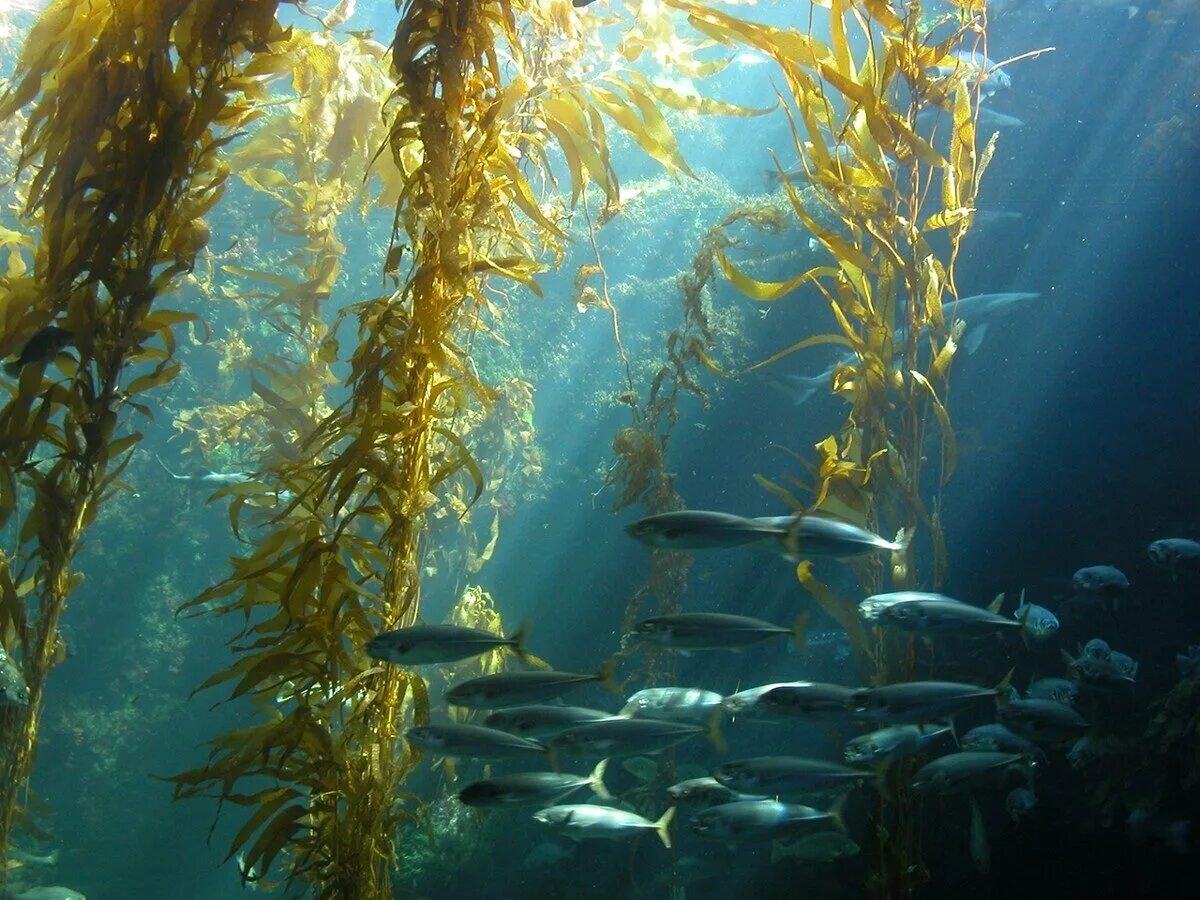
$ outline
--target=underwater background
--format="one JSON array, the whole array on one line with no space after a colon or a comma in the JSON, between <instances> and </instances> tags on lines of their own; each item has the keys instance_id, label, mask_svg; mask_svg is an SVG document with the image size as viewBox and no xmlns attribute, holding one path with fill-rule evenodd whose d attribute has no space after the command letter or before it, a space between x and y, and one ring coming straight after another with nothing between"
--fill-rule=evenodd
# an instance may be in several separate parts
<instances>
[{"instance_id":1,"label":"underwater background","mask_svg":"<svg viewBox=\"0 0 1200 900\"><path fill-rule=\"evenodd\" d=\"M1200 317L1196 314L1200 226L1200 5L1177 1L1158 11L1077 0L1045 8L1032 0L990 16L987 56L998 60L1049 46L1053 52L1009 66L1011 85L993 97L995 108L1024 124L1004 128L979 194L979 209L1014 214L976 223L964 239L955 277L961 295L1036 291L1041 297L995 317L979 350L956 359L950 400L959 458L940 513L950 552L942 592L978 605L1021 590L1055 608L1063 625L1052 643L994 660L992 644L969 645L955 664L990 685L1015 665L1014 685L1065 673L1061 656L1098 637L1138 661L1137 684L1104 712L1112 732L1135 742L1182 677L1175 657L1200 641L1200 574L1171 575L1148 559L1146 546L1163 537L1200 538ZM238 471L255 464L236 444L204 445L186 411L247 396L248 371L228 365L232 337L282 353L287 343L247 306L212 295L194 281L169 302L201 317L178 337L179 378L153 395L154 414L115 494L86 534L74 565L83 576L60 622L68 655L49 675L32 779L38 823L58 857L49 873L28 864L30 883L69 885L92 900L218 899L268 891L242 882L227 851L245 812L206 798L174 801L168 777L202 763L213 736L254 721L250 702L195 688L228 663L236 616L178 615L179 607L227 575L230 557L247 549L229 533L229 501L170 475ZM502 538L470 581L492 596L508 630L528 621L531 649L561 669L590 673L621 647L625 607L646 581L650 555L622 530L639 514L614 510L613 437L628 424L627 387L608 309L577 307L573 273L594 258L586 232L574 227L563 265L538 276L542 298L517 284L509 289L502 345L478 336L474 358L484 382L520 378L533 385L524 475L511 477L494 512ZM821 862L773 861L769 846L706 843L680 829L670 852L655 841L556 843L522 812L476 814L456 806L430 753L404 783L428 813L401 831L396 897L868 896L867 853ZM1153 797L1132 760L1077 770L1059 752L1039 775L1036 812L1014 823L997 796L983 799L991 862L981 867L967 849L968 807L951 797L925 806L919 896L1146 896L1197 884L1197 853L1135 838L1126 822L1135 797L1166 820L1196 820L1187 794ZM777 111L755 118L671 114L680 150L696 178L672 176L622 134L610 146L623 189L635 189L621 214L595 233L636 390L644 390L680 317L675 278L690 268L704 234L737 207L783 194L769 152L787 169L796 161L787 119ZM819 346L737 379L699 373L711 402L683 396L666 464L687 507L761 516L789 512L753 480L804 474L795 457L840 427L846 404L824 388L800 402L788 376L816 376L838 357ZM741 549L694 554L683 607L741 614L785 624L812 607L804 655L778 643L677 659L673 683L731 693L751 685L801 678L855 686L861 680L843 632L798 585L791 565L767 553ZM814 291L758 306L718 275L704 297L729 370L741 370L802 336L830 330L831 317ZM235 179L210 217L211 287L237 280L222 265L269 269L287 246L273 227L273 202ZM325 321L378 289L393 219L389 208L344 222L341 273L320 314ZM835 758L856 727L801 724L727 731L730 758L784 752ZM773 67L748 56L704 82L703 94L748 107L771 107L780 82ZM1071 575L1081 566L1116 565L1132 583L1115 612L1069 603ZM428 561L420 616L437 623L450 614L468 579L449 555ZM754 269L758 280L785 280L810 263L809 234L795 221L782 234L751 238L778 255ZM343 25L389 44L398 14L392 3L362 0ZM806 28L810 4L781 2L727 8L762 22ZM11 71L37 10L1 6L6 73ZM719 755L700 740L675 750L675 765L709 765ZM609 767L613 793L645 789L633 767ZM610 709L616 700L593 684L571 701ZM853 578L834 563L819 571L839 590L853 594ZM846 821L863 848L864 814L852 799ZM298 29L314 25L293 7L279 14ZM343 322L338 337L352 345L354 324ZM1200 763L1191 751L1192 799ZM307 897L299 885L272 893Z\"/></svg>"}]
</instances>

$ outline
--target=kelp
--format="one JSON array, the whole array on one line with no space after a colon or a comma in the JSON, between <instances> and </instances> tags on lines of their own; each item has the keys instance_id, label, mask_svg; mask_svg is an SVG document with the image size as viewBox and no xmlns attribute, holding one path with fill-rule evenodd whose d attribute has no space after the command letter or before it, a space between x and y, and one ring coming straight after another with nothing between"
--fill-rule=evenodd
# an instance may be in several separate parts
<instances>
[{"instance_id":1,"label":"kelp","mask_svg":"<svg viewBox=\"0 0 1200 900\"><path fill-rule=\"evenodd\" d=\"M221 197L229 174L218 153L256 113L251 88L241 68L283 34L275 19L277 0L92 3L56 0L41 14L25 41L13 83L0 101L0 120L26 115L18 161L25 233L5 236L11 250L6 274L0 281L0 356L11 356L49 325L66 330L70 340L54 359L32 361L20 368L0 415L0 524L19 516L17 551L0 566L0 628L6 649L19 660L31 692L30 704L2 722L5 767L0 804L0 848L7 848L17 802L31 769L47 672L60 656L59 624L67 598L79 580L71 565L81 537L114 491L141 433L130 428L128 412L151 416L146 397L177 375L174 329L194 317L154 306L191 269L209 234L203 218Z\"/></svg>"},{"instance_id":2,"label":"kelp","mask_svg":"<svg viewBox=\"0 0 1200 900\"><path fill-rule=\"evenodd\" d=\"M512 282L539 294L536 273L563 259L568 210L545 197L556 186L554 154L565 158L573 203L592 180L608 198L620 196L606 141L606 120L629 134L648 154L676 171L687 172L648 82L613 60L583 63L593 24L564 5L487 0L414 0L405 4L388 57L391 91L383 104L372 172L386 171L379 201L395 208L390 242L380 270L387 292L343 308L327 335L355 329L355 344L346 356L327 338L300 342L348 364L343 400L322 413L303 392L282 390L293 374L276 369L253 383L279 440L262 473L289 498L227 578L191 602L187 609L234 616L242 623L231 664L200 687L225 689L230 699L247 697L262 709L259 724L216 738L205 765L173 777L178 797L214 793L248 812L229 850L262 873L279 864L287 880L308 882L319 897L389 897L397 841L419 822L420 803L401 789L420 756L401 736L405 723L428 721L428 687L418 672L366 659L361 647L377 631L410 625L420 617L422 578L447 530L436 523L466 523L496 481L491 458L532 478L541 471L536 455L487 438L489 412L510 401L513 413L500 433L521 436L525 404L519 387L493 388L482 380L470 355L473 342L490 338ZM257 300L315 328L305 298L323 299L333 271L313 252L311 275L299 280L260 269L227 272L268 286ZM240 170L249 185L294 205L292 181L275 169L289 164L266 137L248 143L264 164ZM496 508L483 548L468 550L468 569L491 555L500 525ZM305 206L289 226L311 244L309 220L318 210ZM265 701L285 682L299 701L283 709ZM287 69L283 62L262 62L263 75ZM235 528L240 491L230 488Z\"/></svg>"},{"instance_id":3,"label":"kelp","mask_svg":"<svg viewBox=\"0 0 1200 900\"><path fill-rule=\"evenodd\" d=\"M919 586L937 589L945 570L946 543L940 525L941 489L953 473L957 449L947 404L951 366L964 326L943 312L945 302L958 296L954 271L961 241L973 221L977 188L995 149L995 134L980 147L976 131L980 74L954 62L955 50L986 50L984 4L966 0L927 29L920 0L899 9L875 0L828 0L828 37L747 22L688 0L666 0L703 32L723 44L747 46L776 61L783 83L780 93L802 175L775 164L795 221L811 234L826 261L781 282L752 279L723 252L718 261L733 285L756 302L771 303L801 291L824 299L837 330L796 340L764 360L762 366L821 343L844 346L852 355L834 368L830 388L850 405L844 426L818 443L806 503L772 482L760 481L798 511L821 511L904 539L910 550L893 555L890 567L877 558L854 564L864 593ZM924 871L917 860L910 791L904 767L892 767L873 823L881 842L870 890L880 896L910 896ZM853 599L836 596L803 560L796 569L801 586L846 629L867 681L877 684L912 678L912 652L906 641L885 635L874 641L859 621ZM945 154L916 130L917 115L931 108L949 140ZM910 542L913 537L928 540L933 552L932 577L920 578ZM941 453L929 453L927 437L932 427ZM938 469L932 478L925 474L929 456Z\"/></svg>"}]
</instances>

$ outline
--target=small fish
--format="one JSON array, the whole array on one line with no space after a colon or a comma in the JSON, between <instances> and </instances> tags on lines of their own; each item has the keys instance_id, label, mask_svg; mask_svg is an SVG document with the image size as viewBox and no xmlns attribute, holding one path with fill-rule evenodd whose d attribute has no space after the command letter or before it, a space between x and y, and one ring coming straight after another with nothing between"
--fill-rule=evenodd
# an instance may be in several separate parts
<instances>
[{"instance_id":1,"label":"small fish","mask_svg":"<svg viewBox=\"0 0 1200 900\"><path fill-rule=\"evenodd\" d=\"M1037 642L1045 641L1057 634L1060 628L1060 623L1056 616L1049 610L1039 605L1025 602L1022 590L1021 601L1013 615L1014 619L1024 625L1024 633Z\"/></svg>"},{"instance_id":2,"label":"small fish","mask_svg":"<svg viewBox=\"0 0 1200 900\"><path fill-rule=\"evenodd\" d=\"M621 711L623 715L674 721L697 722L707 722L715 710L721 707L724 699L720 693L695 688L675 687L660 687L641 690L631 696Z\"/></svg>"},{"instance_id":3,"label":"small fish","mask_svg":"<svg viewBox=\"0 0 1200 900\"><path fill-rule=\"evenodd\" d=\"M932 745L953 734L951 726L932 724L906 724L883 728L850 740L843 748L843 755L847 763L853 766L879 766L923 752Z\"/></svg>"},{"instance_id":4,"label":"small fish","mask_svg":"<svg viewBox=\"0 0 1200 900\"><path fill-rule=\"evenodd\" d=\"M802 861L825 863L856 855L861 852L861 848L847 835L838 831L824 831L803 836L791 843L776 842L772 847L771 860L773 864L784 858L794 858Z\"/></svg>"},{"instance_id":5,"label":"small fish","mask_svg":"<svg viewBox=\"0 0 1200 900\"><path fill-rule=\"evenodd\" d=\"M978 124L984 127L993 128L1022 128L1026 125L1021 119L981 105L978 109Z\"/></svg>"},{"instance_id":6,"label":"small fish","mask_svg":"<svg viewBox=\"0 0 1200 900\"><path fill-rule=\"evenodd\" d=\"M972 295L946 301L943 306L943 316L948 319L965 319L970 326L963 345L968 355L974 355L982 345L987 333L988 325L994 315L1009 312L1015 307L1041 298L1040 292L1005 292Z\"/></svg>"},{"instance_id":7,"label":"small fish","mask_svg":"<svg viewBox=\"0 0 1200 900\"><path fill-rule=\"evenodd\" d=\"M1057 744L1075 742L1088 727L1088 723L1080 714L1070 707L1051 700L1029 699L1019 699L1000 703L999 709L999 721L1016 734L1035 742Z\"/></svg>"},{"instance_id":8,"label":"small fish","mask_svg":"<svg viewBox=\"0 0 1200 900\"><path fill-rule=\"evenodd\" d=\"M1166 538L1153 541L1148 548L1148 556L1152 562L1167 569L1174 577L1184 570L1200 571L1200 542L1183 538Z\"/></svg>"},{"instance_id":9,"label":"small fish","mask_svg":"<svg viewBox=\"0 0 1200 900\"><path fill-rule=\"evenodd\" d=\"M214 490L235 485L244 484L255 480L255 476L251 473L242 472L220 473L211 471L196 475L179 475L168 468L161 458L156 455L161 467L174 479L189 484Z\"/></svg>"},{"instance_id":10,"label":"small fish","mask_svg":"<svg viewBox=\"0 0 1200 900\"><path fill-rule=\"evenodd\" d=\"M903 602L892 603L878 608L871 607L871 621L903 630L925 634L967 634L992 631L1008 628L1023 628L1023 622L1008 619L993 612L943 595L917 592L902 592L908 595ZM871 597L862 603L872 603Z\"/></svg>"},{"instance_id":11,"label":"small fish","mask_svg":"<svg viewBox=\"0 0 1200 900\"><path fill-rule=\"evenodd\" d=\"M836 807L827 812L803 805L780 802L776 800L743 800L712 807L701 811L692 818L690 825L692 832L702 837L724 841L760 841L801 833L821 832L836 828L841 829L840 810Z\"/></svg>"},{"instance_id":12,"label":"small fish","mask_svg":"<svg viewBox=\"0 0 1200 900\"><path fill-rule=\"evenodd\" d=\"M1126 576L1118 568L1108 565L1101 565L1081 568L1072 575L1072 586L1077 592L1085 594L1104 595L1120 594L1127 590L1130 584Z\"/></svg>"},{"instance_id":13,"label":"small fish","mask_svg":"<svg viewBox=\"0 0 1200 900\"><path fill-rule=\"evenodd\" d=\"M638 623L633 632L637 637L663 647L687 651L703 649L738 649L776 636L789 636L797 646L802 647L809 613L800 615L791 629L775 625L760 619L745 616L717 613L681 613L649 618Z\"/></svg>"},{"instance_id":14,"label":"small fish","mask_svg":"<svg viewBox=\"0 0 1200 900\"><path fill-rule=\"evenodd\" d=\"M525 644L527 628L523 626L508 638L481 629L452 625L418 625L377 634L368 641L365 648L368 655L377 660L409 666L454 662L501 648L509 649L523 660L527 658Z\"/></svg>"},{"instance_id":15,"label":"small fish","mask_svg":"<svg viewBox=\"0 0 1200 900\"><path fill-rule=\"evenodd\" d=\"M876 777L874 772L850 768L830 761L790 756L762 756L724 763L713 770L712 775L719 782L732 790L744 793L773 796L805 794L858 783Z\"/></svg>"},{"instance_id":16,"label":"small fish","mask_svg":"<svg viewBox=\"0 0 1200 900\"><path fill-rule=\"evenodd\" d=\"M1006 810L1013 822L1019 822L1029 817L1032 812L1037 805L1037 797L1030 788L1018 786L1010 791L1006 796L1005 805Z\"/></svg>"},{"instance_id":17,"label":"small fish","mask_svg":"<svg viewBox=\"0 0 1200 900\"><path fill-rule=\"evenodd\" d=\"M472 708L494 709L509 706L518 706L554 698L588 684L599 683L619 696L623 693L613 679L616 662L610 659L594 674L583 674L553 671L534 671L485 675L459 683L446 692L446 702L451 705Z\"/></svg>"},{"instance_id":18,"label":"small fish","mask_svg":"<svg viewBox=\"0 0 1200 900\"><path fill-rule=\"evenodd\" d=\"M1050 700L1069 706L1073 706L1078 696L1078 689L1074 683L1064 678L1051 677L1033 680L1026 691L1027 698L1034 699Z\"/></svg>"},{"instance_id":19,"label":"small fish","mask_svg":"<svg viewBox=\"0 0 1200 900\"><path fill-rule=\"evenodd\" d=\"M57 326L52 325L41 329L28 339L15 360L5 363L3 369L9 377L18 377L24 366L33 363L45 364L51 362L60 351L70 344L73 336L71 332Z\"/></svg>"},{"instance_id":20,"label":"small fish","mask_svg":"<svg viewBox=\"0 0 1200 900\"><path fill-rule=\"evenodd\" d=\"M960 747L962 751L979 752L990 752L1012 754L1035 754L1035 748L1031 741L1014 733L1002 724L988 724L972 728L961 738Z\"/></svg>"},{"instance_id":21,"label":"small fish","mask_svg":"<svg viewBox=\"0 0 1200 900\"><path fill-rule=\"evenodd\" d=\"M865 718L889 720L895 722L923 723L949 717L985 699L993 699L1007 691L1010 674L993 689L955 682L917 681L861 689L855 693L851 701L851 707L855 714Z\"/></svg>"},{"instance_id":22,"label":"small fish","mask_svg":"<svg viewBox=\"0 0 1200 900\"><path fill-rule=\"evenodd\" d=\"M924 765L914 776L913 787L920 791L935 794L948 794L970 789L980 784L1000 777L1012 767L1028 766L1028 757L1022 755L984 751L962 751L938 758Z\"/></svg>"},{"instance_id":23,"label":"small fish","mask_svg":"<svg viewBox=\"0 0 1200 900\"><path fill-rule=\"evenodd\" d=\"M989 58L975 48L968 50L960 50L950 53L941 64L934 67L939 75L950 76L963 72L969 74L968 83L972 88L978 87L984 97L990 97L999 89L1007 89L1011 87L1011 78Z\"/></svg>"},{"instance_id":24,"label":"small fish","mask_svg":"<svg viewBox=\"0 0 1200 900\"><path fill-rule=\"evenodd\" d=\"M587 758L617 757L659 753L698 735L706 735L719 750L725 746L717 724L716 715L707 727L687 723L653 719L644 719L616 716L566 729L550 740L550 746L564 755Z\"/></svg>"},{"instance_id":25,"label":"small fish","mask_svg":"<svg viewBox=\"0 0 1200 900\"><path fill-rule=\"evenodd\" d=\"M492 728L459 723L447 723L418 726L406 730L405 737L410 743L420 748L452 757L463 757L482 760L494 760L535 755L544 755L549 751L542 744Z\"/></svg>"},{"instance_id":26,"label":"small fish","mask_svg":"<svg viewBox=\"0 0 1200 900\"><path fill-rule=\"evenodd\" d=\"M665 847L670 848L671 842L668 828L675 812L675 807L669 808L659 820L653 822L631 812L609 807L584 804L551 806L536 813L533 817L538 822L555 828L575 840L596 839L624 839L632 837L645 830L654 830Z\"/></svg>"},{"instance_id":27,"label":"small fish","mask_svg":"<svg viewBox=\"0 0 1200 900\"><path fill-rule=\"evenodd\" d=\"M682 781L667 788L668 800L675 806L694 806L705 808L747 799L767 799L763 797L746 795L725 786L711 776L706 776Z\"/></svg>"},{"instance_id":28,"label":"small fish","mask_svg":"<svg viewBox=\"0 0 1200 900\"><path fill-rule=\"evenodd\" d=\"M841 718L848 715L851 701L856 689L834 684L803 681L768 685L756 698L756 705L766 718L777 719L800 717L813 719L818 718Z\"/></svg>"},{"instance_id":29,"label":"small fish","mask_svg":"<svg viewBox=\"0 0 1200 900\"><path fill-rule=\"evenodd\" d=\"M1132 811L1126 821L1130 835L1136 843L1146 843L1155 842L1162 843L1176 853L1185 854L1191 850L1190 834L1191 824L1190 820L1169 820L1149 810L1139 808Z\"/></svg>"},{"instance_id":30,"label":"small fish","mask_svg":"<svg viewBox=\"0 0 1200 900\"><path fill-rule=\"evenodd\" d=\"M602 799L612 799L603 782L603 777L608 761L602 759L588 776L579 776L567 773L547 772L535 772L496 776L470 784L459 793L458 798L464 805L480 807L523 805L552 804L568 795L584 788L589 788Z\"/></svg>"},{"instance_id":31,"label":"small fish","mask_svg":"<svg viewBox=\"0 0 1200 900\"><path fill-rule=\"evenodd\" d=\"M607 718L612 714L604 711L581 707L548 704L507 707L495 710L488 715L484 721L485 727L494 728L531 739L550 738L573 726Z\"/></svg>"},{"instance_id":32,"label":"small fish","mask_svg":"<svg viewBox=\"0 0 1200 900\"><path fill-rule=\"evenodd\" d=\"M28 706L30 701L30 692L20 668L4 649L0 646L0 707L7 706Z\"/></svg>"},{"instance_id":33,"label":"small fish","mask_svg":"<svg viewBox=\"0 0 1200 900\"><path fill-rule=\"evenodd\" d=\"M1084 687L1101 689L1126 686L1134 684L1138 668L1138 663L1125 654L1112 651L1107 643L1098 638L1090 640L1081 650L1078 657L1073 659L1064 651L1062 655L1071 672Z\"/></svg>"}]
</instances>

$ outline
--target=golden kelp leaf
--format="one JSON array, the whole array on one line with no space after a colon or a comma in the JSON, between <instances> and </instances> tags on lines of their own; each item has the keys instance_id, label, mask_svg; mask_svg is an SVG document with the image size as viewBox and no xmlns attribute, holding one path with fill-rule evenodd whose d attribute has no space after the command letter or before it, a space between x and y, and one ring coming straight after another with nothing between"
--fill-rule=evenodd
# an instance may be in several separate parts
<instances>
[{"instance_id":1,"label":"golden kelp leaf","mask_svg":"<svg viewBox=\"0 0 1200 900\"><path fill-rule=\"evenodd\" d=\"M928 392L942 430L944 453L942 483L946 482L951 476L956 466L957 458L957 451L956 440L948 413L938 396L933 386L923 374L915 370L910 370L910 374L916 382L922 385Z\"/></svg>"},{"instance_id":2,"label":"golden kelp leaf","mask_svg":"<svg viewBox=\"0 0 1200 900\"><path fill-rule=\"evenodd\" d=\"M868 12L873 20L878 23L889 32L897 35L903 32L904 24L892 9L888 0L859 0Z\"/></svg>"},{"instance_id":3,"label":"golden kelp leaf","mask_svg":"<svg viewBox=\"0 0 1200 900\"><path fill-rule=\"evenodd\" d=\"M724 274L739 291L751 299L761 302L772 302L789 293L804 284L824 276L835 275L837 270L826 267L814 268L792 279L782 282L765 282L756 280L744 274L733 265L722 251L718 251L716 256Z\"/></svg>"},{"instance_id":4,"label":"golden kelp leaf","mask_svg":"<svg viewBox=\"0 0 1200 900\"><path fill-rule=\"evenodd\" d=\"M836 621L845 631L855 652L863 656L867 653L867 636L858 613L857 605L852 601L837 595L826 585L812 574L812 563L805 559L796 566L796 575L799 582L814 598L820 607Z\"/></svg>"},{"instance_id":5,"label":"golden kelp leaf","mask_svg":"<svg viewBox=\"0 0 1200 900\"><path fill-rule=\"evenodd\" d=\"M246 870L253 868L264 874L269 871L271 864L280 851L292 841L294 837L306 827L300 820L309 814L307 806L298 803L287 807L273 817L263 829L254 843L246 853L243 864Z\"/></svg>"},{"instance_id":6,"label":"golden kelp leaf","mask_svg":"<svg viewBox=\"0 0 1200 900\"><path fill-rule=\"evenodd\" d=\"M681 171L694 176L679 152L673 136L653 104L646 101L644 106L654 113L650 121L645 118L647 109L638 104L642 117L638 115L625 99L608 90L592 87L588 91L595 105L621 127L647 154L671 171ZM626 88L635 104L640 94L635 90Z\"/></svg>"},{"instance_id":7,"label":"golden kelp leaf","mask_svg":"<svg viewBox=\"0 0 1200 900\"><path fill-rule=\"evenodd\" d=\"M955 321L945 343L938 352L930 368L931 373L935 379L944 380L947 376L961 337L966 327L965 320L960 318Z\"/></svg>"},{"instance_id":8,"label":"golden kelp leaf","mask_svg":"<svg viewBox=\"0 0 1200 900\"><path fill-rule=\"evenodd\" d=\"M174 379L181 369L181 363L174 363L162 367L153 372L135 378L125 389L126 393L130 396L152 388L160 386Z\"/></svg>"},{"instance_id":9,"label":"golden kelp leaf","mask_svg":"<svg viewBox=\"0 0 1200 900\"><path fill-rule=\"evenodd\" d=\"M958 207L951 209L946 209L938 213L933 214L927 218L923 226L924 230L928 231L937 230L958 224L974 214L975 210L969 207ZM946 182L953 182L953 178L948 177Z\"/></svg>"},{"instance_id":10,"label":"golden kelp leaf","mask_svg":"<svg viewBox=\"0 0 1200 900\"><path fill-rule=\"evenodd\" d=\"M804 504L789 491L785 488L756 473L752 477L762 488L780 499L795 513L803 513L805 509Z\"/></svg>"},{"instance_id":11,"label":"golden kelp leaf","mask_svg":"<svg viewBox=\"0 0 1200 900\"><path fill-rule=\"evenodd\" d=\"M856 346L851 340L841 335L829 334L822 334L799 341L763 360L741 371L738 375L743 375L771 364L797 351L813 346L832 344L838 344L854 350Z\"/></svg>"}]
</instances>

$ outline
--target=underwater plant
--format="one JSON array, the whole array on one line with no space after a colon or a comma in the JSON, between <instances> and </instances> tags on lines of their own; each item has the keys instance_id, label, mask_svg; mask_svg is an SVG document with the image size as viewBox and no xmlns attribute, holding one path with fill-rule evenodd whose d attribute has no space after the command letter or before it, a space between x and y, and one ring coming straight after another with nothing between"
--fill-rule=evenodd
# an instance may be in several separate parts
<instances>
[{"instance_id":1,"label":"underwater plant","mask_svg":"<svg viewBox=\"0 0 1200 900\"><path fill-rule=\"evenodd\" d=\"M254 53L280 37L275 0L98 4L56 0L40 15L26 39L13 83L0 100L0 120L10 121L26 110L17 164L24 233L6 240L10 248L0 304L0 356L15 356L0 417L0 525L18 516L16 549L0 563L0 636L19 661L29 688L28 703L0 720L5 772L0 789L0 854L5 851L32 765L47 673L61 656L60 620L68 597L80 579L71 564L82 537L114 490L142 433L130 429L122 414L152 415L143 395L170 381L178 373L173 328L195 317L154 306L190 270L209 237L203 217L221 197L228 174L218 152L254 114L253 81L242 72Z\"/></svg>"}]
</instances>

